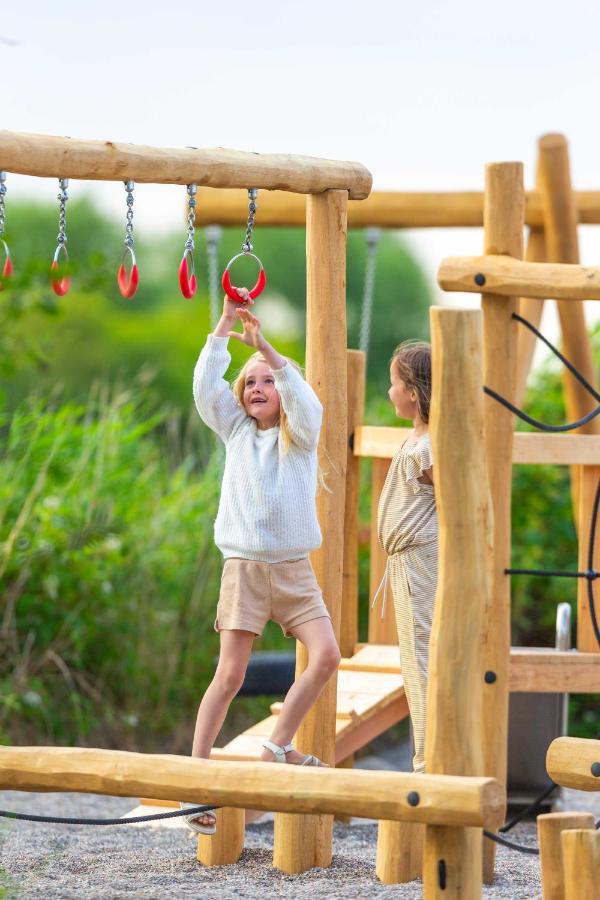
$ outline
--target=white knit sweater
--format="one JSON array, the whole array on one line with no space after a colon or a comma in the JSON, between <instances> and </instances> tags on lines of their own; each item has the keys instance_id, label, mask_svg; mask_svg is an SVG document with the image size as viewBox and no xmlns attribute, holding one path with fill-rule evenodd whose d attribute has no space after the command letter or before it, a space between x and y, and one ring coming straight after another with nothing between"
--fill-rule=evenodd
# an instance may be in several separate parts
<instances>
[{"instance_id":1,"label":"white knit sweater","mask_svg":"<svg viewBox=\"0 0 600 900\"><path fill-rule=\"evenodd\" d=\"M259 431L256 422L237 401L224 377L231 359L227 348L228 338L209 335L195 367L193 385L194 400L201 418L225 442L226 458L219 505L214 531L215 542L225 558L238 557L271 563L303 557L320 545L322 539L316 513L317 447L322 417L322 406L313 390L292 365L288 364L273 374L281 405L287 416L292 442L287 453L283 452L279 426Z\"/></svg>"}]
</instances>

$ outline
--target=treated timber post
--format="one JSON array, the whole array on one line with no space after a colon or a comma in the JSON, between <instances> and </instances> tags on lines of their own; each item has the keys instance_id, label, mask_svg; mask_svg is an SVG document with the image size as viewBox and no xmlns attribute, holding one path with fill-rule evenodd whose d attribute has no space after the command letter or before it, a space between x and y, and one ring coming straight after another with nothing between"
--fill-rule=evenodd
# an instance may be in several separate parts
<instances>
[{"instance_id":1,"label":"treated timber post","mask_svg":"<svg viewBox=\"0 0 600 900\"><path fill-rule=\"evenodd\" d=\"M353 655L358 639L358 533L360 477L360 458L353 455L353 438L355 429L363 423L365 392L366 355L360 350L347 350L347 361L348 419L347 423L348 441L344 525L344 552L342 606L340 633L340 649L343 657L349 657Z\"/></svg>"},{"instance_id":2,"label":"treated timber post","mask_svg":"<svg viewBox=\"0 0 600 900\"><path fill-rule=\"evenodd\" d=\"M485 440L494 526L493 547L493 568L483 644L485 681L482 723L483 771L506 786L508 721L510 630L510 580L503 570L510 566L513 415L494 399L485 397ZM522 258L524 207L522 163L514 162L487 165L484 216L484 252ZM484 384L493 389L508 400L514 400L516 372L517 324L511 317L517 306L517 298L482 294L484 343ZM487 840L484 850L484 877L487 883L493 879L495 844Z\"/></svg>"},{"instance_id":3,"label":"treated timber post","mask_svg":"<svg viewBox=\"0 0 600 900\"><path fill-rule=\"evenodd\" d=\"M328 490L321 490L317 499L318 516L323 536L322 547L312 555L313 565L332 619L335 634L339 639L342 591L346 461L347 457L347 386L346 277L347 191L331 190L307 198L307 341L306 364L307 377L323 404L324 414L320 444L320 460ZM275 822L274 865L290 875L315 866L327 866L331 864L333 820L331 816L278 815ZM333 675L301 726L296 737L298 749L318 756L330 765L335 763L336 695L337 675ZM305 648L298 642L296 675L302 673L308 664Z\"/></svg>"},{"instance_id":4,"label":"treated timber post","mask_svg":"<svg viewBox=\"0 0 600 900\"><path fill-rule=\"evenodd\" d=\"M383 618L382 614L384 598L384 589L380 593L377 603L372 608L371 604L382 582L387 562L387 555L380 545L378 536L377 523L379 499L385 482L390 465L390 460L374 457L372 461L371 494L370 548L369 561L369 598L368 643L373 644L397 644L398 639L394 613L394 606L391 600L391 589L388 584L388 597Z\"/></svg>"},{"instance_id":5,"label":"treated timber post","mask_svg":"<svg viewBox=\"0 0 600 900\"><path fill-rule=\"evenodd\" d=\"M562 832L562 850L564 870L565 900L600 900L600 832L595 829L593 821L586 830L571 830Z\"/></svg>"},{"instance_id":6,"label":"treated timber post","mask_svg":"<svg viewBox=\"0 0 600 900\"><path fill-rule=\"evenodd\" d=\"M541 194L547 257L548 261L562 263L579 263L579 253L577 229L578 216L575 196L572 189L567 139L561 134L547 134L539 139L539 167L538 188ZM562 337L562 351L594 388L597 383L592 356L591 345L586 327L583 302L557 301ZM591 409L594 401L582 385L564 368L563 377L568 421L578 420ZM577 522L578 487L577 469L571 468L574 518ZM580 429L581 433L600 434L600 422L596 418Z\"/></svg>"},{"instance_id":7,"label":"treated timber post","mask_svg":"<svg viewBox=\"0 0 600 900\"><path fill-rule=\"evenodd\" d=\"M540 854L540 862L543 900L564 900L565 894L565 885L563 869L563 853L561 835L565 829L579 829L594 828L594 819L592 813L579 813L559 812L540 815L537 818L537 825Z\"/></svg>"},{"instance_id":8,"label":"treated timber post","mask_svg":"<svg viewBox=\"0 0 600 900\"><path fill-rule=\"evenodd\" d=\"M515 389L515 406L522 408L525 396L527 380L531 366L536 344L536 336L524 326L520 325L517 337L516 382ZM546 262L545 239L543 229L531 228L528 237L525 259L530 262ZM538 329L541 323L544 304L544 299L521 297L518 303L518 313Z\"/></svg>"},{"instance_id":9,"label":"treated timber post","mask_svg":"<svg viewBox=\"0 0 600 900\"><path fill-rule=\"evenodd\" d=\"M216 866L232 864L238 861L244 849L245 827L245 809L226 807L216 810L216 820L217 831L213 836L198 835L197 852L197 860L205 866Z\"/></svg>"},{"instance_id":10,"label":"treated timber post","mask_svg":"<svg viewBox=\"0 0 600 900\"><path fill-rule=\"evenodd\" d=\"M484 618L488 599L492 536L485 455L482 377L482 318L479 310L431 309L433 379L431 413L431 430L436 500L439 522L439 573L431 638L427 695L426 772L439 774L470 775L482 772L481 733ZM424 897L469 900L482 896L482 830L446 826L426 827L423 863Z\"/></svg>"},{"instance_id":11,"label":"treated timber post","mask_svg":"<svg viewBox=\"0 0 600 900\"><path fill-rule=\"evenodd\" d=\"M579 489L579 510L577 531L579 544L579 571L585 571L590 568L589 551L589 545L594 503L600 477L600 466L580 466L578 479ZM578 581L577 600L577 650L581 652L596 652L600 650L593 626L589 601L588 580L581 577ZM598 571L600 567L600 522L596 527L591 569Z\"/></svg>"}]
</instances>

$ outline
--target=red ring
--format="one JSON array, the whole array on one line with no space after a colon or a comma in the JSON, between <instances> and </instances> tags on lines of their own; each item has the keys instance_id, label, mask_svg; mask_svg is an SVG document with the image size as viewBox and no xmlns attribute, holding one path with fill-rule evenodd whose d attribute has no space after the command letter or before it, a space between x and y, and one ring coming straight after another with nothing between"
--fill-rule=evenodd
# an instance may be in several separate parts
<instances>
[{"instance_id":1,"label":"red ring","mask_svg":"<svg viewBox=\"0 0 600 900\"><path fill-rule=\"evenodd\" d=\"M245 303L246 301L241 299L239 295L231 283L229 271L229 268L226 268L222 277L222 287L229 298L239 303ZM249 298L254 299L260 295L266 286L267 280L265 271L261 264L257 282L249 293Z\"/></svg>"},{"instance_id":2,"label":"red ring","mask_svg":"<svg viewBox=\"0 0 600 900\"><path fill-rule=\"evenodd\" d=\"M136 292L139 282L139 276L137 264L134 263L128 277L126 272L125 263L122 262L118 271L118 284L121 295L125 298L128 299L132 298Z\"/></svg>"},{"instance_id":3,"label":"red ring","mask_svg":"<svg viewBox=\"0 0 600 900\"><path fill-rule=\"evenodd\" d=\"M193 272L190 278L188 271L187 256L187 251L182 258L179 268L179 281L181 293L186 299L190 299L195 295L197 288L197 279Z\"/></svg>"},{"instance_id":4,"label":"red ring","mask_svg":"<svg viewBox=\"0 0 600 900\"><path fill-rule=\"evenodd\" d=\"M51 278L51 285L54 292L57 296L62 296L66 295L70 288L71 284L71 278L67 276L59 279L55 278ZM59 264L57 260L53 260L51 267L51 271L55 271L59 268Z\"/></svg>"}]
</instances>

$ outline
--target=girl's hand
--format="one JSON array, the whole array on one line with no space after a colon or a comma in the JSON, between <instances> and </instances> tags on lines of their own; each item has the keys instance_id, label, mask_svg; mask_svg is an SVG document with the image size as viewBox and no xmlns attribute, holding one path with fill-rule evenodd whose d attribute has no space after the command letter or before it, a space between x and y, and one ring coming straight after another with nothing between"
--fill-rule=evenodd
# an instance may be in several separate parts
<instances>
[{"instance_id":1,"label":"girl's hand","mask_svg":"<svg viewBox=\"0 0 600 900\"><path fill-rule=\"evenodd\" d=\"M232 301L226 294L224 298L223 315L228 318L233 319L237 318L237 312L240 308L241 303L248 307L253 305L254 301L250 298L248 289L244 287L235 287L235 291L239 294L240 299L239 303Z\"/></svg>"},{"instance_id":2,"label":"girl's hand","mask_svg":"<svg viewBox=\"0 0 600 900\"><path fill-rule=\"evenodd\" d=\"M242 334L233 331L229 331L228 336L240 341L248 346L259 349L263 349L266 343L261 333L259 320L251 313L249 309L237 307L237 316L241 321L243 326L243 330Z\"/></svg>"}]
</instances>

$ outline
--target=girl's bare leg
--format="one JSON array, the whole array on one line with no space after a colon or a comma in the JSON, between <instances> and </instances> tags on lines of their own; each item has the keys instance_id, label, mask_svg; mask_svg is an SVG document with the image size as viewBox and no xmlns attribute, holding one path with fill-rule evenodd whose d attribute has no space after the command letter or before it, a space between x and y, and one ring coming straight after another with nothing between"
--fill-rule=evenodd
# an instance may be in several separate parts
<instances>
[{"instance_id":1,"label":"girl's bare leg","mask_svg":"<svg viewBox=\"0 0 600 900\"><path fill-rule=\"evenodd\" d=\"M252 648L253 641L256 635L251 632L239 630L221 630L220 635L220 651L219 660L215 674L203 697L198 711L193 742L192 757L208 758L217 736L224 722L230 703L238 692L243 682ZM214 813L196 816L196 819L201 825L210 825L214 820Z\"/></svg>"},{"instance_id":2,"label":"girl's bare leg","mask_svg":"<svg viewBox=\"0 0 600 900\"><path fill-rule=\"evenodd\" d=\"M304 671L291 687L285 699L277 719L277 723L271 735L271 740L279 746L284 746L290 742L305 716L322 691L326 683L338 666L340 659L340 652L329 617L321 617L294 628L294 636L303 643L308 652L308 664ZM306 757L294 749L286 755L289 763L299 763ZM266 748L261 755L262 760L273 761L274 755Z\"/></svg>"}]
</instances>

